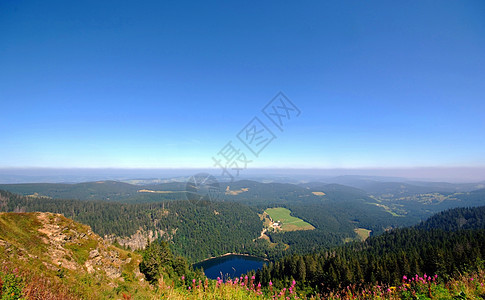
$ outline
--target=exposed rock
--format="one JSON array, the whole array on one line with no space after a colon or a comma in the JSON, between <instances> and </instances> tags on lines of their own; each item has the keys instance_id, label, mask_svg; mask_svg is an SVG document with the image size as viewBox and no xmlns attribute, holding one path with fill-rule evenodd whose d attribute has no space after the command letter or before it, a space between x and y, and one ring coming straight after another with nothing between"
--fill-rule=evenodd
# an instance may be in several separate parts
<instances>
[{"instance_id":1,"label":"exposed rock","mask_svg":"<svg viewBox=\"0 0 485 300\"><path fill-rule=\"evenodd\" d=\"M106 266L104 270L109 278L118 278L121 276L121 272L122 273L120 268L117 268L113 266Z\"/></svg>"},{"instance_id":2,"label":"exposed rock","mask_svg":"<svg viewBox=\"0 0 485 300\"><path fill-rule=\"evenodd\" d=\"M101 272L111 279L119 278L122 281L121 275L124 267L133 261L131 257L122 256L119 249L114 247L93 232L88 226L77 223L59 214L47 213L34 213L41 225L37 230L42 238L43 243L47 245L48 260L43 259L43 263L48 269L55 270L59 270L63 268L73 271L86 271L90 274ZM0 246L8 252L8 249L12 248L8 242L0 239ZM16 249L17 258L23 256L22 249ZM135 267L135 276L140 277L144 277ZM29 254L27 257L34 259L38 259L38 257ZM154 240L156 235L152 233L149 236Z\"/></svg>"},{"instance_id":3,"label":"exposed rock","mask_svg":"<svg viewBox=\"0 0 485 300\"><path fill-rule=\"evenodd\" d=\"M92 259L99 256L99 251L96 249L94 249L90 251L89 254L89 258Z\"/></svg>"},{"instance_id":4,"label":"exposed rock","mask_svg":"<svg viewBox=\"0 0 485 300\"><path fill-rule=\"evenodd\" d=\"M6 249L10 248L11 244L6 241L5 241L1 239L0 240L0 247L2 247Z\"/></svg>"},{"instance_id":5,"label":"exposed rock","mask_svg":"<svg viewBox=\"0 0 485 300\"><path fill-rule=\"evenodd\" d=\"M155 230L157 231L150 230L146 231L140 228L136 233L128 237L118 237L114 235L105 235L104 240L112 245L115 241L121 246L129 248L133 250L139 250L144 249L147 245L147 241L152 242L158 238L164 236L166 233L162 230Z\"/></svg>"}]
</instances>

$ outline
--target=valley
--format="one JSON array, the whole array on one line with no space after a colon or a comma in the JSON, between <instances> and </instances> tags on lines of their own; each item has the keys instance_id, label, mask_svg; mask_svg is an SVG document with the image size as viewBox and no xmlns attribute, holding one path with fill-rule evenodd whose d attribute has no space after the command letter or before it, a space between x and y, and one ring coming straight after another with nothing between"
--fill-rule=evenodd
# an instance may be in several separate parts
<instances>
[{"instance_id":1,"label":"valley","mask_svg":"<svg viewBox=\"0 0 485 300\"><path fill-rule=\"evenodd\" d=\"M60 214L45 212L22 213L16 212L0 212L0 278L13 296L25 295L30 298L95 299L114 298L155 299L167 297L177 299L206 297L227 299L232 298L271 299L274 291L291 298L304 298L315 296L327 299L337 299L348 293L350 289L338 290L342 283L351 286L352 293L362 295L364 300L363 290L353 284L357 282L367 282L364 288L380 293L382 298L404 297L403 290L391 289L400 284L402 277L407 279L401 284L421 294L422 284L428 284L428 293L442 297L463 293L463 289L458 291L449 288L448 281L463 285L471 276L479 285L466 286L466 293L473 298L485 291L480 285L485 282L485 273L482 268L485 234L485 206L474 208L458 208L444 211L414 226L390 230L382 234L369 236L370 230L362 228L354 228L359 238L310 252L303 252L272 259L263 259L251 256L225 255L196 264L193 269L187 258L196 257L177 254L177 244L180 239L175 239L180 228L170 237L162 234L143 247L143 252L120 248L119 241L103 239L88 226L71 220ZM0 202L2 209L34 201L54 199L25 197L1 191ZM264 210L280 221L298 222L302 225L309 226L302 220L291 216L291 210L279 207ZM432 286L426 280L414 286L406 281L413 274L433 274ZM259 248L240 248L236 253L254 253L266 249L267 244ZM378 287L369 285L376 281L388 286L387 291L379 291ZM200 230L204 230L206 215L198 215ZM218 215L211 206L213 216L225 215L224 206L218 206ZM315 230L288 231L282 234L309 233ZM289 243L279 251L288 252L294 245ZM174 208L170 206L164 216L169 217ZM198 271L199 266L207 269L207 274ZM190 236L196 232L185 231L184 236ZM195 244L202 245L193 235ZM297 294L288 293L288 288ZM81 204L91 204L82 200ZM198 210L203 208L191 207Z\"/></svg>"},{"instance_id":2,"label":"valley","mask_svg":"<svg viewBox=\"0 0 485 300\"><path fill-rule=\"evenodd\" d=\"M71 184L3 184L0 188L21 195L1 193L1 211L45 211L59 213L91 226L94 231L109 241L134 250L143 249L148 242L160 238L170 242L176 254L183 256L194 262L231 252L254 255L270 259L275 259L294 254L302 254L325 249L355 240L364 240L371 233L377 235L391 229L415 224L436 212L455 207L481 205L484 189L473 190L473 185L463 186L426 183L403 184L377 182L355 179L349 183L360 188L338 184L317 182L300 184L280 183L263 183L247 180L239 181L226 185L225 194L222 199L207 206L195 206L185 200L184 183L174 181L143 185L136 185L113 181L101 181Z\"/></svg>"},{"instance_id":3,"label":"valley","mask_svg":"<svg viewBox=\"0 0 485 300\"><path fill-rule=\"evenodd\" d=\"M160 255L169 255L169 266L162 271L165 285L181 287L185 284L196 290L204 285L205 275L193 267L205 267L212 281L222 276L225 281L214 286L211 293L228 293L223 289L237 274L248 273L248 281L259 282L267 292L270 280L275 288L283 290L291 280L297 280L299 289L325 293L315 285L319 282L326 282L327 289L336 289L339 283L351 284L356 280L371 282L378 280L394 284L398 275L413 272L452 272L438 268L440 264L420 265L428 253L424 244L410 242L413 234L434 247L432 251L452 247L434 243L436 239L450 238L452 243L462 240L472 245L476 240L465 235L429 235L419 230L431 230L429 226L444 226L439 214L425 223L419 223L434 214L456 207L471 207L483 205L485 199L485 190L459 187L455 185L418 183L419 185L387 183L380 182L359 188L335 183L312 182L299 184L283 183L266 183L244 180L224 185L224 197L217 201L196 203L186 200L183 182L163 182L152 185L136 185L112 181L103 181L69 184L5 184L0 186L0 211L4 212L1 218L0 245L10 253L27 253L31 260L26 264L39 264L35 262L48 248L51 255L42 264L61 265L62 268L49 267L53 273L80 279L96 276L108 286L119 287L114 290L76 284L72 281L51 280L53 285L82 287L95 298L105 298L97 293L124 295L118 288L122 286L126 294L152 295L147 284L139 286L140 279L160 283L160 270L146 265L155 263ZM372 254L373 244L385 243L387 251L395 251L393 236L397 234L410 252L404 260L407 265L397 267L389 263L397 258L394 254ZM480 210L474 210L472 215L463 214L458 224L472 228L481 228L484 217ZM201 280L200 285L176 281L176 276ZM367 265L356 265L356 261L369 262L379 258L371 264L381 268L373 270ZM356 249L360 253L353 259L348 259ZM167 293L178 298L180 290ZM19 225L14 227L11 220L15 217ZM24 243L33 243L34 248L24 247ZM77 225L65 217L89 226ZM258 292L256 285L249 293ZM19 265L27 266L24 261L18 261ZM126 263L130 271L123 271ZM367 277L373 271L376 277ZM229 252L235 257L225 257ZM250 262L247 257L257 257ZM358 185L358 179L351 183ZM238 282L245 280L243 275Z\"/></svg>"}]
</instances>

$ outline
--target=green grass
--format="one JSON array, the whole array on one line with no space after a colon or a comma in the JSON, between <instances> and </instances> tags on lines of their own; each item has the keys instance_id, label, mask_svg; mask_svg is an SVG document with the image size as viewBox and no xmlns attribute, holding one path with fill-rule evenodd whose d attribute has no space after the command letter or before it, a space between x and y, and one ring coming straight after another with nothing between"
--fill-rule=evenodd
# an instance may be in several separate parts
<instances>
[{"instance_id":1,"label":"green grass","mask_svg":"<svg viewBox=\"0 0 485 300\"><path fill-rule=\"evenodd\" d=\"M275 222L279 221L282 224L280 228L284 231L308 230L315 229L315 227L301 219L291 216L291 211L288 209L280 207L275 208L269 208L265 211L271 218Z\"/></svg>"},{"instance_id":2,"label":"green grass","mask_svg":"<svg viewBox=\"0 0 485 300\"><path fill-rule=\"evenodd\" d=\"M424 282L419 280L405 281L396 286L388 286L368 284L348 286L339 290L328 291L328 294L304 297L304 290L296 289L296 293L289 294L288 283L284 289L265 286L260 288L249 278L243 285L239 284L218 283L214 280L206 280L202 276L200 282L193 283L191 278L175 278L166 277L152 286L136 276L141 258L139 254L109 246L108 251L116 252L120 259L134 258L127 264L122 267L122 278L110 279L102 271L90 275L80 264L76 270L61 269L59 267L47 268L44 263L52 263L51 253L45 251L40 255L39 251L46 248L38 229L43 225L34 213L22 214L16 213L0 214L0 237L3 246L0 245L0 281L4 285L0 290L0 298L17 299L23 294L28 299L153 299L265 299L343 299L483 299L485 292L485 271L465 274L445 282L440 279ZM87 230L86 226L55 215L50 215L49 220L62 228L67 227L64 233L73 232L74 236ZM92 248L96 246L96 240L89 238L85 241L75 238L78 242L70 245L76 252L74 259L82 263ZM290 216L291 211L284 208L274 208L267 211L275 220L286 221L293 226L310 225L300 219ZM357 228L361 234L368 233L367 229ZM29 255L34 249L36 256Z\"/></svg>"},{"instance_id":3,"label":"green grass","mask_svg":"<svg viewBox=\"0 0 485 300\"><path fill-rule=\"evenodd\" d=\"M66 244L64 247L71 250L76 261L78 263L82 265L88 260L89 256L89 252L97 247L98 243L96 240L88 240L83 243L74 243Z\"/></svg>"},{"instance_id":4,"label":"green grass","mask_svg":"<svg viewBox=\"0 0 485 300\"><path fill-rule=\"evenodd\" d=\"M46 248L42 242L40 233L36 230L41 227L34 214L29 214L19 213L15 214L11 213L0 213L0 237L4 240L16 246L20 245L32 253L37 255L44 252Z\"/></svg>"},{"instance_id":5,"label":"green grass","mask_svg":"<svg viewBox=\"0 0 485 300\"><path fill-rule=\"evenodd\" d=\"M387 212L391 214L392 216L397 217L403 217L403 215L400 215L393 211L392 209L385 205L378 203L369 203L371 204L382 208Z\"/></svg>"},{"instance_id":6,"label":"green grass","mask_svg":"<svg viewBox=\"0 0 485 300\"><path fill-rule=\"evenodd\" d=\"M81 238L78 234L87 233L88 227L58 215L49 215L45 218L39 219L39 213L0 213L0 283L6 282L8 276L13 274L22 279L22 285L16 284L18 288L23 290L25 295L31 295L25 299L123 299L123 293L131 295L131 299L160 299L146 281L140 281L136 275L141 258L138 254L111 246L106 247L111 255L116 255L119 259L124 260L131 257L131 262L119 264L123 275L123 278L109 278L102 270L89 274L84 266L91 250L103 246L98 244L98 240L88 235ZM72 242L68 242L62 246L66 252L62 257L77 268L69 269L55 263L48 247L44 240L48 237L37 230L42 229L44 223L57 226L63 228L62 233L72 238ZM2 289L0 284L0 297L2 300ZM105 254L104 260L111 258ZM11 290L7 295L11 296ZM8 299L15 299L16 296ZM108 263L103 260L103 264Z\"/></svg>"},{"instance_id":7,"label":"green grass","mask_svg":"<svg viewBox=\"0 0 485 300\"><path fill-rule=\"evenodd\" d=\"M370 230L363 228L355 228L354 231L359 237L361 241L364 241L370 236L371 230Z\"/></svg>"}]
</instances>

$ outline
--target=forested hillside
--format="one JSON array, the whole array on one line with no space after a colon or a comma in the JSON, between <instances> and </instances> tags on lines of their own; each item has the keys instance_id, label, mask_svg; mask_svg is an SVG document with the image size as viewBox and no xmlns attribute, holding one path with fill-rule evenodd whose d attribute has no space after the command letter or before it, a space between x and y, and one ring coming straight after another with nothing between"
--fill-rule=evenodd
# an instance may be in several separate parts
<instances>
[{"instance_id":1,"label":"forested hillside","mask_svg":"<svg viewBox=\"0 0 485 300\"><path fill-rule=\"evenodd\" d=\"M480 207L468 208L464 208L450 209L436 214L427 219L427 220L416 226L416 228L429 230L434 229L439 229L447 231L454 231L462 229L485 229L485 205Z\"/></svg>"},{"instance_id":2,"label":"forested hillside","mask_svg":"<svg viewBox=\"0 0 485 300\"><path fill-rule=\"evenodd\" d=\"M385 228L405 225L412 220L393 216L380 207L372 204L373 200L360 190L339 185L325 185L310 189L290 184L265 184L252 181L240 181L229 186L222 202L211 203L210 206L195 206L186 201L180 200L163 201L144 203L124 203L120 201L107 200L108 195L127 195L133 192L133 186L123 183L105 182L70 185L44 185L40 184L8 185L12 190L21 189L26 196L18 196L4 191L4 198L11 199L3 204L3 211L49 211L61 213L78 221L88 224L100 235L115 235L119 237L128 237L140 230L147 234L150 230L173 243L177 254L181 254L193 261L230 252L246 253L275 259L294 253L302 254L327 249L353 239L358 239L353 229L361 227L371 230L375 233L382 232ZM263 239L256 239L264 228L258 216L266 208L275 206L288 207L294 215L314 225L315 229L310 231L276 232L267 233L272 245ZM146 187L144 189L155 191L180 188L178 182ZM68 200L55 198L62 193L67 196L70 187L73 197L83 195L83 200ZM104 201L88 201L85 197L91 194L98 194ZM82 186L89 190L83 192ZM125 240L119 239L121 245Z\"/></svg>"},{"instance_id":3,"label":"forested hillside","mask_svg":"<svg viewBox=\"0 0 485 300\"><path fill-rule=\"evenodd\" d=\"M298 280L303 287L307 287L316 292L323 292L343 286L365 282L370 283L399 284L404 276L412 276L416 274L436 274L444 278L455 276L463 272L477 271L484 268L485 259L485 231L483 224L485 217L485 207L477 208L463 208L455 209L442 213L415 227L396 229L378 236L372 237L361 243L354 243L328 251L301 256L296 254L268 265L258 272L256 277L264 283L271 281L278 287L283 286L294 279Z\"/></svg>"},{"instance_id":4,"label":"forested hillside","mask_svg":"<svg viewBox=\"0 0 485 300\"><path fill-rule=\"evenodd\" d=\"M362 189L343 185L315 182L297 185L284 183L263 183L247 180L243 180L221 186L224 191L221 202L213 203L208 207L192 205L185 201L184 183L178 182L163 183L140 186L116 181L104 181L73 184L12 184L0 186L25 196L21 197L10 194L4 197L11 199L3 204L3 211L34 211L38 210L58 212L90 225L100 235L111 235L113 241L117 238L121 244L136 248L143 247L152 230L152 238L159 236L174 244L176 254L184 255L193 261L229 252L245 253L275 259L294 254L303 254L317 252L357 239L356 230L369 231L371 235L377 235L389 229L414 225L436 212L459 206L473 206L482 204L485 189L457 193L452 191L470 189L480 185L457 185L441 183L404 184L366 181ZM315 230L285 232L279 231L267 231L262 239L257 239L263 227L258 215L268 208L282 207L290 210L292 216L299 218L312 225Z\"/></svg>"},{"instance_id":5,"label":"forested hillside","mask_svg":"<svg viewBox=\"0 0 485 300\"><path fill-rule=\"evenodd\" d=\"M395 299L482 299L485 292L484 284L485 280L483 253L485 237L484 229L475 229L473 224L483 224L483 208L449 210L413 228L398 229L378 237L369 238L365 243L355 243L329 251L303 256L294 255L270 265L255 274L227 280L208 280L205 276L190 269L185 260L172 254L170 243L154 241L141 255L114 247L94 234L88 227L52 213L0 213L0 295L5 299L158 299L162 298L179 299ZM458 219L461 224L469 224L468 229L451 228L447 232L448 224L455 224ZM433 227L426 230L417 227Z\"/></svg>"},{"instance_id":6,"label":"forested hillside","mask_svg":"<svg viewBox=\"0 0 485 300\"><path fill-rule=\"evenodd\" d=\"M99 201L82 201L20 196L0 190L0 211L38 211L60 213L67 217L91 226L95 232L102 236L114 234L119 237L125 237L135 234L139 229L145 232L152 231L158 233L164 239L170 241L176 254L186 256L191 262L230 252L248 253L247 252L263 254L258 248L265 248L252 241L259 236L262 229L262 223L256 212L248 207L234 203L217 202L207 206L199 206L193 205L186 201L175 201L164 203L132 204L110 203ZM142 242L146 243L146 237L142 237Z\"/></svg>"},{"instance_id":7,"label":"forested hillside","mask_svg":"<svg viewBox=\"0 0 485 300\"><path fill-rule=\"evenodd\" d=\"M65 183L35 183L13 184L0 184L0 190L6 190L17 194L24 195L41 196L58 199L97 200L126 203L130 202L134 203L153 202L164 200L179 200L184 199L184 192L185 184L179 182L160 185L154 185L140 186L122 182L105 180L107 181L87 182L71 184ZM139 192L140 190L155 191L169 191L169 193L161 193Z\"/></svg>"}]
</instances>

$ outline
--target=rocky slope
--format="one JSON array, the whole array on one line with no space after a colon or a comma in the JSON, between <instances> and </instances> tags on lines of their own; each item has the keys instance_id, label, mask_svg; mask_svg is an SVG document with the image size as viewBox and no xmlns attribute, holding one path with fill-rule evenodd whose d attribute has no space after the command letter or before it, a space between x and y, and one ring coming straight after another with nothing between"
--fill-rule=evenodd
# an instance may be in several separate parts
<instances>
[{"instance_id":1,"label":"rocky slope","mask_svg":"<svg viewBox=\"0 0 485 300\"><path fill-rule=\"evenodd\" d=\"M130 284L140 287L145 286L144 277L139 271L138 267L141 257L134 253L113 246L94 233L89 226L77 223L59 214L35 212L37 213L0 213L0 265L3 270L20 270L26 274L26 278L33 278L36 274L49 278L53 285L63 285L76 298L105 298L99 293L116 293L121 298L121 291L129 289Z\"/></svg>"}]
</instances>

